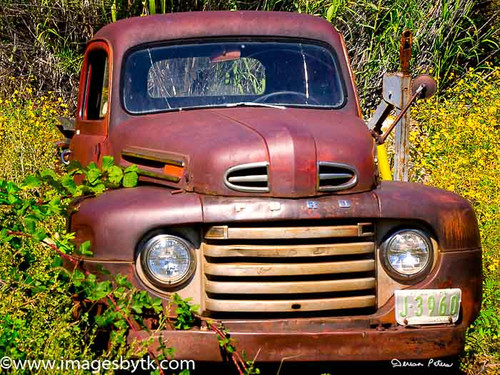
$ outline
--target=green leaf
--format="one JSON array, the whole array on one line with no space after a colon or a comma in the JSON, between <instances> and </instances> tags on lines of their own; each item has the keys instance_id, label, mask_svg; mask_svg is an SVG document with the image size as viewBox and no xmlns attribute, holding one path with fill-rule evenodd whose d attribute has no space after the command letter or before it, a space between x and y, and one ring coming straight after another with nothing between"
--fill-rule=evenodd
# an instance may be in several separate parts
<instances>
[{"instance_id":1,"label":"green leaf","mask_svg":"<svg viewBox=\"0 0 500 375\"><path fill-rule=\"evenodd\" d=\"M52 180L57 180L57 176L55 172L53 170L49 169L45 169L40 173L41 177L48 177L54 179Z\"/></svg>"},{"instance_id":2,"label":"green leaf","mask_svg":"<svg viewBox=\"0 0 500 375\"><path fill-rule=\"evenodd\" d=\"M9 235L9 232L10 230L6 228L2 228L4 229L0 230L0 243L6 242L10 241L13 237L12 235Z\"/></svg>"},{"instance_id":3,"label":"green leaf","mask_svg":"<svg viewBox=\"0 0 500 375\"><path fill-rule=\"evenodd\" d=\"M156 13L156 7L155 0L148 0L148 4L149 12L150 15L155 15Z\"/></svg>"},{"instance_id":4,"label":"green leaf","mask_svg":"<svg viewBox=\"0 0 500 375\"><path fill-rule=\"evenodd\" d=\"M91 168L90 168L86 171L87 181L92 185L98 182L99 178L100 178L102 173L101 172L97 167L93 167Z\"/></svg>"},{"instance_id":5,"label":"green leaf","mask_svg":"<svg viewBox=\"0 0 500 375\"><path fill-rule=\"evenodd\" d=\"M143 305L139 303L135 302L133 303L132 304L132 308L137 314L141 314L143 311L142 309Z\"/></svg>"},{"instance_id":6,"label":"green leaf","mask_svg":"<svg viewBox=\"0 0 500 375\"><path fill-rule=\"evenodd\" d=\"M118 320L113 323L117 328L122 329L126 329L127 327L127 322L124 320Z\"/></svg>"},{"instance_id":7,"label":"green leaf","mask_svg":"<svg viewBox=\"0 0 500 375\"><path fill-rule=\"evenodd\" d=\"M130 167L125 168L124 172L126 173L131 172L138 172L138 168L137 165L133 164L129 166Z\"/></svg>"},{"instance_id":8,"label":"green leaf","mask_svg":"<svg viewBox=\"0 0 500 375\"><path fill-rule=\"evenodd\" d=\"M328 9L326 14L326 18L330 23L332 19L336 8L335 4L332 4Z\"/></svg>"},{"instance_id":9,"label":"green leaf","mask_svg":"<svg viewBox=\"0 0 500 375\"><path fill-rule=\"evenodd\" d=\"M102 282L97 282L90 292L88 298L95 301L99 300L105 297L110 293L111 289L111 285L109 281L104 281Z\"/></svg>"},{"instance_id":10,"label":"green leaf","mask_svg":"<svg viewBox=\"0 0 500 375\"><path fill-rule=\"evenodd\" d=\"M59 214L61 210L61 202L59 197L55 197L51 199L47 206L49 209L49 211L47 213L50 215Z\"/></svg>"},{"instance_id":11,"label":"green leaf","mask_svg":"<svg viewBox=\"0 0 500 375\"><path fill-rule=\"evenodd\" d=\"M62 267L63 265L63 261L61 257L57 255L58 256L55 256L52 263L52 267L55 268Z\"/></svg>"},{"instance_id":12,"label":"green leaf","mask_svg":"<svg viewBox=\"0 0 500 375\"><path fill-rule=\"evenodd\" d=\"M113 185L119 186L120 183L123 177L123 171L120 167L116 166L112 166L108 171L108 181Z\"/></svg>"},{"instance_id":13,"label":"green leaf","mask_svg":"<svg viewBox=\"0 0 500 375\"><path fill-rule=\"evenodd\" d=\"M63 176L61 180L61 182L62 186L66 188L66 189L70 194L75 195L77 188L72 175L66 174L68 175Z\"/></svg>"},{"instance_id":14,"label":"green leaf","mask_svg":"<svg viewBox=\"0 0 500 375\"><path fill-rule=\"evenodd\" d=\"M20 188L14 183L10 181L7 182L6 190L9 195L14 194L18 192L19 192Z\"/></svg>"},{"instance_id":15,"label":"green leaf","mask_svg":"<svg viewBox=\"0 0 500 375\"><path fill-rule=\"evenodd\" d=\"M135 172L125 172L125 174L123 178L123 187L130 188L130 187L134 187L137 185L138 177L137 173Z\"/></svg>"},{"instance_id":16,"label":"green leaf","mask_svg":"<svg viewBox=\"0 0 500 375\"><path fill-rule=\"evenodd\" d=\"M71 160L70 163L67 168L71 175L84 173L83 172L83 168L80 162L79 162L75 160Z\"/></svg>"},{"instance_id":17,"label":"green leaf","mask_svg":"<svg viewBox=\"0 0 500 375\"><path fill-rule=\"evenodd\" d=\"M73 272L72 276L73 284L78 287L82 285L82 283L85 279L85 275L84 274L81 270L77 269Z\"/></svg>"},{"instance_id":18,"label":"green leaf","mask_svg":"<svg viewBox=\"0 0 500 375\"><path fill-rule=\"evenodd\" d=\"M38 219L33 215L29 215L24 218L24 225L27 233L31 235L34 235L36 231L36 224L38 221Z\"/></svg>"},{"instance_id":19,"label":"green leaf","mask_svg":"<svg viewBox=\"0 0 500 375\"><path fill-rule=\"evenodd\" d=\"M81 244L79 248L79 252L81 255L92 256L93 256L93 252L91 250L90 252L91 245L91 241L87 240Z\"/></svg>"},{"instance_id":20,"label":"green leaf","mask_svg":"<svg viewBox=\"0 0 500 375\"><path fill-rule=\"evenodd\" d=\"M110 168L114 166L114 158L111 156L103 156L102 165L102 170L105 171L109 170Z\"/></svg>"},{"instance_id":21,"label":"green leaf","mask_svg":"<svg viewBox=\"0 0 500 375\"><path fill-rule=\"evenodd\" d=\"M47 238L47 235L44 229L40 228L34 234L34 238L39 241L41 242L42 241L46 238Z\"/></svg>"},{"instance_id":22,"label":"green leaf","mask_svg":"<svg viewBox=\"0 0 500 375\"><path fill-rule=\"evenodd\" d=\"M101 194L102 193L106 190L106 186L102 183L98 183L97 185L93 186L90 187L90 190L97 195Z\"/></svg>"},{"instance_id":23,"label":"green leaf","mask_svg":"<svg viewBox=\"0 0 500 375\"><path fill-rule=\"evenodd\" d=\"M39 178L35 176L31 175L29 176L27 176L22 183L22 188L25 189L32 189L40 186L41 182Z\"/></svg>"},{"instance_id":24,"label":"green leaf","mask_svg":"<svg viewBox=\"0 0 500 375\"><path fill-rule=\"evenodd\" d=\"M20 201L18 197L16 195L12 194L8 194L7 199L8 204L13 205L14 205L21 202Z\"/></svg>"},{"instance_id":25,"label":"green leaf","mask_svg":"<svg viewBox=\"0 0 500 375\"><path fill-rule=\"evenodd\" d=\"M118 286L123 287L132 288L132 284L129 281L127 276L119 274L115 276L115 281Z\"/></svg>"},{"instance_id":26,"label":"green leaf","mask_svg":"<svg viewBox=\"0 0 500 375\"><path fill-rule=\"evenodd\" d=\"M101 265L97 265L97 268L98 272L104 275L106 275L110 276L111 274L112 273Z\"/></svg>"}]
</instances>

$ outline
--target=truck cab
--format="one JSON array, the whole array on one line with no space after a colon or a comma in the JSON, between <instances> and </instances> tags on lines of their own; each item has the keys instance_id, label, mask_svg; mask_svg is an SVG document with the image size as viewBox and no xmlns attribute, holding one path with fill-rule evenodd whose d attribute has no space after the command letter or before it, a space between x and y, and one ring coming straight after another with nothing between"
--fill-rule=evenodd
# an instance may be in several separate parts
<instances>
[{"instance_id":1,"label":"truck cab","mask_svg":"<svg viewBox=\"0 0 500 375\"><path fill-rule=\"evenodd\" d=\"M463 351L465 331L478 314L481 302L481 252L478 227L473 209L466 200L450 192L418 184L380 180L374 156L375 142L363 119L342 35L323 19L301 14L270 12L194 12L126 19L103 27L88 44L82 68L75 133L70 144L71 158L84 164L101 161L108 154L121 166L138 165L139 184L136 188L111 190L82 202L69 223L79 242L92 241L93 257L81 257L81 266L96 273L102 266L113 273L127 275L134 285L166 300L174 293L193 298L203 316L221 320L250 357L259 352L258 361L278 361L287 356L299 361L352 361L435 358L456 355ZM204 361L223 361L214 332L194 328L188 331L167 331L163 334L176 349L176 357Z\"/></svg>"}]
</instances>

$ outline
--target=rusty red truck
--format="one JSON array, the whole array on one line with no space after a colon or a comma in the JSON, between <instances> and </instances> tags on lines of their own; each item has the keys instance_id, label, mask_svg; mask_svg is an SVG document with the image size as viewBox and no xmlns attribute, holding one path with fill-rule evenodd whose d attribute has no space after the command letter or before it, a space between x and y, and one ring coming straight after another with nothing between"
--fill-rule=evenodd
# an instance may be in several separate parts
<instances>
[{"instance_id":1,"label":"rusty red truck","mask_svg":"<svg viewBox=\"0 0 500 375\"><path fill-rule=\"evenodd\" d=\"M136 188L112 190L81 202L69 225L79 241L91 240L94 256L81 258L81 267L96 272L102 266L113 272L127 275L133 284L167 300L173 292L193 299L203 316L221 320L250 358L259 351L258 361L279 361L286 356L296 361L368 361L434 358L457 355L463 350L465 331L479 313L481 301L481 250L477 221L470 203L453 193L415 183L381 181L374 156L375 140L363 120L343 37L326 20L301 14L270 12L209 12L148 16L119 21L102 28L88 44L83 62L75 130L67 155L85 165L111 155L119 166L138 165L140 182ZM207 361L222 361L214 332L194 328L187 331L164 331L170 345L176 348L176 357Z\"/></svg>"}]
</instances>

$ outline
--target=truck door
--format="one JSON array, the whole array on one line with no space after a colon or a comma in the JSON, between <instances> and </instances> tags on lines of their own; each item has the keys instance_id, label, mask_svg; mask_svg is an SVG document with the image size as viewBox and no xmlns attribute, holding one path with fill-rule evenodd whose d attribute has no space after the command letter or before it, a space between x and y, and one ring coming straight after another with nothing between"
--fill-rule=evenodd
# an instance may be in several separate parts
<instances>
[{"instance_id":1,"label":"truck door","mask_svg":"<svg viewBox=\"0 0 500 375\"><path fill-rule=\"evenodd\" d=\"M84 59L80 81L80 88L75 126L76 130L70 144L70 160L75 160L80 162L84 166L93 161L99 163L102 158L102 149L108 133L110 100L111 74L111 66L110 55L108 45L101 41L96 41L91 43L87 48Z\"/></svg>"}]
</instances>

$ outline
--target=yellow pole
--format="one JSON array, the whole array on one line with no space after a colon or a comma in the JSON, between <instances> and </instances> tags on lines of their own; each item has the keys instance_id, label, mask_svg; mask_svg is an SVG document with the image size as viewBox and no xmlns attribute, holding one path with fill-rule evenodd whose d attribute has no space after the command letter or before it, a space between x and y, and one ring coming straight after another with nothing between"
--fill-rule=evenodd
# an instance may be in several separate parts
<instances>
[{"instance_id":1,"label":"yellow pole","mask_svg":"<svg viewBox=\"0 0 500 375\"><path fill-rule=\"evenodd\" d=\"M384 143L380 145L377 145L377 154L378 166L380 174L382 180L392 180L392 174L390 166L387 155L387 151Z\"/></svg>"}]
</instances>

